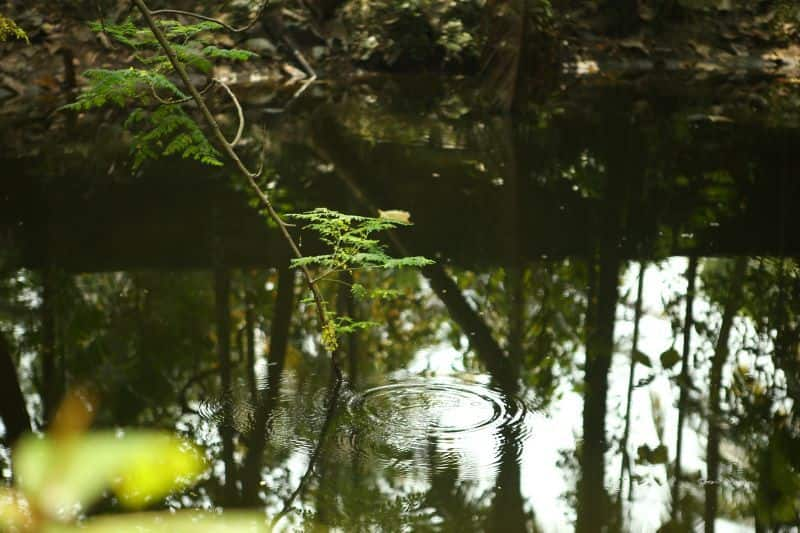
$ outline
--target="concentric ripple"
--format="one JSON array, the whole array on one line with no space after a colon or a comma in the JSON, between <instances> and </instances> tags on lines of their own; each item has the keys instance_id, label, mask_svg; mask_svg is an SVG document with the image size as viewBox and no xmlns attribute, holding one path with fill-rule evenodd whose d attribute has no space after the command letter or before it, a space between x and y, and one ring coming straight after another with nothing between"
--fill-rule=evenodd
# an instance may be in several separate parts
<instances>
[{"instance_id":1,"label":"concentric ripple","mask_svg":"<svg viewBox=\"0 0 800 533\"><path fill-rule=\"evenodd\" d=\"M413 469L423 465L439 469L456 468L463 474L472 470L485 472L486 466L496 466L503 460L518 458L529 432L528 410L521 400L480 384L457 379L415 379L395 382L372 388L354 396L347 405L353 422L348 439L348 447L394 467Z\"/></svg>"},{"instance_id":2,"label":"concentric ripple","mask_svg":"<svg viewBox=\"0 0 800 533\"><path fill-rule=\"evenodd\" d=\"M241 432L246 432L251 429L255 413L255 406L248 401L240 399L235 399L230 396L224 396L220 398L205 399L198 401L197 412L201 419L208 421L220 426L227 425ZM229 417L230 415L230 420L226 422L226 410Z\"/></svg>"}]
</instances>

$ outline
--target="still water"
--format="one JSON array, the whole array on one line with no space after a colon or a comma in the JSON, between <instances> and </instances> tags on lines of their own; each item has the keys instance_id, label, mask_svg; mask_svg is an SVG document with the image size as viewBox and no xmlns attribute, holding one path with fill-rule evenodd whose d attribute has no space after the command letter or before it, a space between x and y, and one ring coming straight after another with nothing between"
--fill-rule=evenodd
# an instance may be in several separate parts
<instances>
[{"instance_id":1,"label":"still water","mask_svg":"<svg viewBox=\"0 0 800 533\"><path fill-rule=\"evenodd\" d=\"M797 112L753 110L742 97L752 80L698 82L672 93L657 81L573 82L542 96L525 116L484 116L471 109L469 92L425 80L375 78L343 88L313 87L298 101L254 87L246 93L251 131L243 150L251 158L266 153L268 186L283 213L321 206L364 215L380 209L407 209L415 225L386 241L396 255L426 255L437 263L420 271L354 272L323 288L338 312L379 326L343 336L336 354L345 379L334 381L301 281L287 268L288 250L228 175L173 161L157 161L132 174L122 131L115 121L86 117L72 125L62 118L27 130L41 142L14 142L6 115L0 207L0 325L34 429L42 430L64 390L82 385L99 393L96 427L154 427L174 430L202 446L212 467L197 487L167 499L167 508L257 508L280 531L710 531L791 531L800 524L800 423L796 414L800 382L800 284L798 224L793 208L800 184L795 156L800 136ZM344 289L351 276L367 286L400 290L391 301L362 301ZM7 439L20 429L18 412L5 403L2 414ZM304 251L320 249L312 234L302 234ZM8 450L2 447L3 478L12 476Z\"/></svg>"}]
</instances>

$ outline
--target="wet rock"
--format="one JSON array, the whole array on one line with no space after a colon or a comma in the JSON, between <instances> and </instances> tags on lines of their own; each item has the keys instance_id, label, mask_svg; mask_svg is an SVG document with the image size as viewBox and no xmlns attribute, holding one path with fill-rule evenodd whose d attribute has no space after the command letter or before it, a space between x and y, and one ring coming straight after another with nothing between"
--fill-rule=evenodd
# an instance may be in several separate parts
<instances>
[{"instance_id":1,"label":"wet rock","mask_svg":"<svg viewBox=\"0 0 800 533\"><path fill-rule=\"evenodd\" d=\"M253 38L249 39L243 43L242 48L263 56L269 56L277 54L277 48L269 39L261 37L262 38Z\"/></svg>"}]
</instances>

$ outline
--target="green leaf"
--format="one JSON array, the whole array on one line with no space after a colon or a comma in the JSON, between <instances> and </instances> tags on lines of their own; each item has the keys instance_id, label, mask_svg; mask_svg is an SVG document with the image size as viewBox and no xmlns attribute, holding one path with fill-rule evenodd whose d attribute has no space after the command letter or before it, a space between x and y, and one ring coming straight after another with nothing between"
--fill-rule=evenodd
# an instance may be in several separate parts
<instances>
[{"instance_id":1,"label":"green leaf","mask_svg":"<svg viewBox=\"0 0 800 533\"><path fill-rule=\"evenodd\" d=\"M366 299L369 295L367 290L362 284L356 283L351 286L351 293L355 299Z\"/></svg>"},{"instance_id":2,"label":"green leaf","mask_svg":"<svg viewBox=\"0 0 800 533\"><path fill-rule=\"evenodd\" d=\"M82 74L89 82L88 86L78 97L75 102L66 105L61 108L78 111L86 111L107 106L112 104L121 107L140 101L148 102L153 99L151 91L160 91L165 98L187 98L183 92L162 74L149 70L129 68L116 70L100 69L89 69Z\"/></svg>"},{"instance_id":3,"label":"green leaf","mask_svg":"<svg viewBox=\"0 0 800 533\"><path fill-rule=\"evenodd\" d=\"M420 256L413 257L393 258L386 254L384 245L378 240L370 237L372 233L409 225L406 221L387 218L376 218L345 214L325 208L317 208L308 212L288 214L287 218L306 222L304 229L316 232L322 241L331 247L331 253L293 260L293 266L320 265L334 270L379 269L417 267L433 264L431 260Z\"/></svg>"},{"instance_id":4,"label":"green leaf","mask_svg":"<svg viewBox=\"0 0 800 533\"><path fill-rule=\"evenodd\" d=\"M138 168L146 159L156 159L162 156L179 155L186 159L193 159L209 166L222 166L222 154L212 145L195 121L179 106L162 106L151 112L140 109L134 110L126 121L125 126L134 131L131 149L134 155L134 168Z\"/></svg>"},{"instance_id":5,"label":"green leaf","mask_svg":"<svg viewBox=\"0 0 800 533\"><path fill-rule=\"evenodd\" d=\"M384 300L389 300L394 299L398 297L402 294L401 291L394 289L382 289L378 288L380 289L375 289L370 292L370 297L375 299Z\"/></svg>"},{"instance_id":6,"label":"green leaf","mask_svg":"<svg viewBox=\"0 0 800 533\"><path fill-rule=\"evenodd\" d=\"M681 361L682 357L674 348L670 348L661 354L660 357L661 364L664 369L670 369L674 366Z\"/></svg>"},{"instance_id":7,"label":"green leaf","mask_svg":"<svg viewBox=\"0 0 800 533\"><path fill-rule=\"evenodd\" d=\"M258 54L247 50L237 49L224 49L210 44L203 49L203 53L206 57L214 59L225 59L235 61L246 61L253 58L257 58Z\"/></svg>"},{"instance_id":8,"label":"green leaf","mask_svg":"<svg viewBox=\"0 0 800 533\"><path fill-rule=\"evenodd\" d=\"M334 321L330 320L322 327L322 344L328 352L334 352L338 347L338 333Z\"/></svg>"},{"instance_id":9,"label":"green leaf","mask_svg":"<svg viewBox=\"0 0 800 533\"><path fill-rule=\"evenodd\" d=\"M364 330L379 326L379 323L372 321L357 321L345 316L338 316L333 319L333 323L335 324L335 330L337 335L352 333L360 330Z\"/></svg>"},{"instance_id":10,"label":"green leaf","mask_svg":"<svg viewBox=\"0 0 800 533\"><path fill-rule=\"evenodd\" d=\"M176 489L188 486L204 468L202 456L195 447L169 434L152 431L136 431L120 435L110 431L104 431L59 438L30 436L21 441L14 453L18 484L23 493L49 516L69 520L100 498L106 489L112 488L125 506L139 507L161 498Z\"/></svg>"}]
</instances>

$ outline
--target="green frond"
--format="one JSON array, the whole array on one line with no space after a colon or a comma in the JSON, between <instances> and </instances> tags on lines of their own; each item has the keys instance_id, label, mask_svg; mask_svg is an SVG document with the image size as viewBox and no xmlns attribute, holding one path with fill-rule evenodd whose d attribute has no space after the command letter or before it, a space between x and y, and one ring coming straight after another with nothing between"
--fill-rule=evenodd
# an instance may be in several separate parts
<instances>
[{"instance_id":1,"label":"green frond","mask_svg":"<svg viewBox=\"0 0 800 533\"><path fill-rule=\"evenodd\" d=\"M323 326L322 331L321 338L323 346L330 352L334 352L338 347L338 335L336 325L331 319Z\"/></svg>"},{"instance_id":2,"label":"green frond","mask_svg":"<svg viewBox=\"0 0 800 533\"><path fill-rule=\"evenodd\" d=\"M402 294L401 291L394 289L375 289L370 292L370 298L381 300L389 300L398 298Z\"/></svg>"},{"instance_id":3,"label":"green frond","mask_svg":"<svg viewBox=\"0 0 800 533\"><path fill-rule=\"evenodd\" d=\"M185 65L196 69L204 73L210 72L213 67L213 63L203 55L203 50L196 45L197 43L192 42L187 45L172 43L172 47L179 61ZM140 61L159 72L168 72L172 70L172 65L169 59L165 54L158 53L148 57L139 57Z\"/></svg>"},{"instance_id":4,"label":"green frond","mask_svg":"<svg viewBox=\"0 0 800 533\"><path fill-rule=\"evenodd\" d=\"M222 155L213 147L195 121L179 106L168 106L164 105L151 112L139 109L133 111L125 123L127 128L134 130L132 149L134 156L134 168L138 168L145 160L158 158L164 156L179 155L186 159L192 159L210 166L222 166Z\"/></svg>"},{"instance_id":5,"label":"green frond","mask_svg":"<svg viewBox=\"0 0 800 533\"><path fill-rule=\"evenodd\" d=\"M308 256L300 258L291 259L291 267L296 268L306 266L325 266L330 267L334 259L334 255L330 254L328 255Z\"/></svg>"},{"instance_id":6,"label":"green frond","mask_svg":"<svg viewBox=\"0 0 800 533\"><path fill-rule=\"evenodd\" d=\"M323 243L328 244L332 253L293 260L293 266L319 266L327 268L332 272L365 269L382 269L426 266L434 262L424 257L393 258L387 254L385 245L377 239L369 237L374 233L409 225L403 221L346 214L325 208L317 208L307 212L288 214L288 218L304 222L304 229L315 232ZM358 296L362 293L361 289L353 287L353 296Z\"/></svg>"},{"instance_id":7,"label":"green frond","mask_svg":"<svg viewBox=\"0 0 800 533\"><path fill-rule=\"evenodd\" d=\"M95 32L103 32L116 41L135 49L149 48L156 49L160 46L156 38L149 29L139 26L130 18L118 24L95 21L89 23L90 29ZM218 30L222 28L217 22L203 21L196 24L183 24L174 20L161 20L157 22L167 38L173 41L183 41L184 45L190 40L205 32Z\"/></svg>"},{"instance_id":8,"label":"green frond","mask_svg":"<svg viewBox=\"0 0 800 533\"><path fill-rule=\"evenodd\" d=\"M250 59L258 57L258 54L247 50L237 49L230 49L220 48L213 45L209 45L204 48L203 51L204 56L211 59L225 59L233 61L246 61Z\"/></svg>"},{"instance_id":9,"label":"green frond","mask_svg":"<svg viewBox=\"0 0 800 533\"><path fill-rule=\"evenodd\" d=\"M132 48L139 48L149 32L136 26L131 19L128 19L119 24L107 24L96 20L89 22L89 29L96 33L105 32L108 36L116 41ZM150 39L156 41L152 34L150 34Z\"/></svg>"},{"instance_id":10,"label":"green frond","mask_svg":"<svg viewBox=\"0 0 800 533\"><path fill-rule=\"evenodd\" d=\"M419 268L435 264L435 261L421 256L409 256L411 257L391 258L384 263L384 268Z\"/></svg>"},{"instance_id":11,"label":"green frond","mask_svg":"<svg viewBox=\"0 0 800 533\"><path fill-rule=\"evenodd\" d=\"M29 44L31 44L25 31L20 28L13 20L1 14L0 15L0 42L4 42L11 38L25 41Z\"/></svg>"},{"instance_id":12,"label":"green frond","mask_svg":"<svg viewBox=\"0 0 800 533\"><path fill-rule=\"evenodd\" d=\"M397 298L402 295L401 291L394 289L390 289L378 288L370 290L358 283L356 283L351 286L351 293L354 298L361 300L371 299L382 300L389 300Z\"/></svg>"},{"instance_id":13,"label":"green frond","mask_svg":"<svg viewBox=\"0 0 800 533\"><path fill-rule=\"evenodd\" d=\"M162 20L158 22L169 39L190 39L201 33L217 31L224 28L219 23L211 21L202 21L195 24L183 24L174 20Z\"/></svg>"},{"instance_id":14,"label":"green frond","mask_svg":"<svg viewBox=\"0 0 800 533\"><path fill-rule=\"evenodd\" d=\"M149 101L152 97L152 90L160 91L165 97L186 98L185 94L174 84L162 74L148 70L130 68L117 70L97 69L90 69L83 74L89 81L89 85L78 97L75 102L66 105L61 108L79 111L85 111L106 106L111 104L122 107L141 100Z\"/></svg>"},{"instance_id":15,"label":"green frond","mask_svg":"<svg viewBox=\"0 0 800 533\"><path fill-rule=\"evenodd\" d=\"M352 254L350 261L355 266L379 268L386 268L386 265L390 262L392 258L384 253L373 249L368 250L370 251L363 252L359 252Z\"/></svg>"},{"instance_id":16,"label":"green frond","mask_svg":"<svg viewBox=\"0 0 800 533\"><path fill-rule=\"evenodd\" d=\"M211 21L203 21L196 24L183 24L174 20L160 20L158 23L181 62L204 73L210 72L213 67L213 60L220 59L243 61L258 55L245 50L220 48L209 43L201 34L221 29L222 25ZM96 32L104 32L113 39L137 51L136 58L152 69L159 72L171 72L172 66L168 57L164 54L156 38L148 28L140 27L131 18L119 24L106 24L98 22L90 22L90 28Z\"/></svg>"},{"instance_id":17,"label":"green frond","mask_svg":"<svg viewBox=\"0 0 800 533\"><path fill-rule=\"evenodd\" d=\"M353 333L360 330L364 330L380 326L379 323L372 321L357 321L345 316L335 316L330 320L333 322L337 336L344 334Z\"/></svg>"},{"instance_id":18,"label":"green frond","mask_svg":"<svg viewBox=\"0 0 800 533\"><path fill-rule=\"evenodd\" d=\"M367 291L366 287L358 283L354 283L351 287L351 293L354 298L359 299L365 299L369 296L369 292Z\"/></svg>"}]
</instances>

